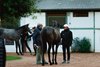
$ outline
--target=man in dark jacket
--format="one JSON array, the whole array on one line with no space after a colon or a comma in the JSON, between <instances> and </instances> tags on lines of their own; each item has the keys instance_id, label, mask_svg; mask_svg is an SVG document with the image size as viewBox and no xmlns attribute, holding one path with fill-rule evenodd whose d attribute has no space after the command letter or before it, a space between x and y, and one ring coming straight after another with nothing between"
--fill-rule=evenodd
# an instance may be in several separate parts
<instances>
[{"instance_id":1,"label":"man in dark jacket","mask_svg":"<svg viewBox=\"0 0 100 67\"><path fill-rule=\"evenodd\" d=\"M34 44L34 43L33 41L33 45L34 53L34 57L36 54L36 48ZM34 31L36 28L37 27L33 27L32 30L33 34L34 32ZM31 38L33 35L32 33ZM33 38L34 40L34 37Z\"/></svg>"},{"instance_id":2,"label":"man in dark jacket","mask_svg":"<svg viewBox=\"0 0 100 67\"><path fill-rule=\"evenodd\" d=\"M40 33L42 29L43 25L42 24L38 24L36 29L34 30L33 37L33 44L36 48L36 64L41 64L41 55L40 57L41 53L41 49L40 48L41 44L41 40Z\"/></svg>"},{"instance_id":3,"label":"man in dark jacket","mask_svg":"<svg viewBox=\"0 0 100 67\"><path fill-rule=\"evenodd\" d=\"M36 47L36 64L41 64L42 62L41 63L42 58L41 60L42 56L42 53L41 48L42 44L40 32L41 32L43 25L42 24L38 24L36 29L34 30L33 37L34 46ZM46 62L45 60L45 64L49 64Z\"/></svg>"},{"instance_id":4,"label":"man in dark jacket","mask_svg":"<svg viewBox=\"0 0 100 67\"><path fill-rule=\"evenodd\" d=\"M66 47L67 49L67 63L70 63L70 47L72 43L73 36L71 31L69 29L68 25L66 23L64 26L64 29L61 33L62 43L63 55L63 62L61 63L66 63Z\"/></svg>"}]
</instances>

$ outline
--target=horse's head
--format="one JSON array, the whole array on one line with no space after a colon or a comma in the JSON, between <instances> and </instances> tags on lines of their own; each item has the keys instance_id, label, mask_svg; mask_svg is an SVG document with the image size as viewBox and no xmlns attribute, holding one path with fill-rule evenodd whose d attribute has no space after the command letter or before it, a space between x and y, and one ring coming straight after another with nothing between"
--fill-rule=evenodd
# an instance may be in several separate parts
<instances>
[{"instance_id":1,"label":"horse's head","mask_svg":"<svg viewBox=\"0 0 100 67\"><path fill-rule=\"evenodd\" d=\"M29 24L25 24L27 25L24 25L20 27L17 29L16 30L23 33L23 32L27 32L32 33L29 27L28 28Z\"/></svg>"},{"instance_id":2,"label":"horse's head","mask_svg":"<svg viewBox=\"0 0 100 67\"><path fill-rule=\"evenodd\" d=\"M28 28L29 24L27 24L23 26L23 31L26 32L32 33L29 27Z\"/></svg>"}]
</instances>

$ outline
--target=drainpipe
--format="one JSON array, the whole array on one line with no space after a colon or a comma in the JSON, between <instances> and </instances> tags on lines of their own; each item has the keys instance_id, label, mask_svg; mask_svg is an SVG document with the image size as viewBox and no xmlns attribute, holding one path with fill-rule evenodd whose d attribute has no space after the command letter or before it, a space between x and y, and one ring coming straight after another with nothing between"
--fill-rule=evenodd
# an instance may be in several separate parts
<instances>
[{"instance_id":1,"label":"drainpipe","mask_svg":"<svg viewBox=\"0 0 100 67\"><path fill-rule=\"evenodd\" d=\"M1 26L1 16L0 18L0 28Z\"/></svg>"},{"instance_id":2,"label":"drainpipe","mask_svg":"<svg viewBox=\"0 0 100 67\"><path fill-rule=\"evenodd\" d=\"M94 37L93 35L94 41L93 39L94 43L94 53L95 51L95 10L93 13L93 25Z\"/></svg>"}]
</instances>

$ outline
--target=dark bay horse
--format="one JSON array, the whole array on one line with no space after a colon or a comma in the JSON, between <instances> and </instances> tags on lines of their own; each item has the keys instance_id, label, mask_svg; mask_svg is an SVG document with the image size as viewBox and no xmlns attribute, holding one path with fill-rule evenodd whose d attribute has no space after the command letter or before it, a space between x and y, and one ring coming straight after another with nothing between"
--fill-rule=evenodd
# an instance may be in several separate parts
<instances>
[{"instance_id":1,"label":"dark bay horse","mask_svg":"<svg viewBox=\"0 0 100 67\"><path fill-rule=\"evenodd\" d=\"M23 55L21 48L21 46L19 42L20 40L20 35L24 32L30 32L31 34L31 32L28 26L30 24L25 24L27 25L24 25L16 29L12 29L0 28L0 38L8 39L11 40L15 41L16 45L16 52L19 56L19 54ZM18 53L18 49L19 47L19 51Z\"/></svg>"},{"instance_id":2,"label":"dark bay horse","mask_svg":"<svg viewBox=\"0 0 100 67\"><path fill-rule=\"evenodd\" d=\"M60 42L61 36L60 38L60 33L56 28L50 27L44 27L42 31L41 32L42 46L42 52L43 50L42 59L42 65L44 65L44 54L45 48L47 45L48 42L48 57L50 65L55 64L53 63L57 64L57 59L56 61L57 55L57 50ZM51 63L50 51L52 47L52 61ZM56 51L54 51L54 44L56 47Z\"/></svg>"}]
</instances>

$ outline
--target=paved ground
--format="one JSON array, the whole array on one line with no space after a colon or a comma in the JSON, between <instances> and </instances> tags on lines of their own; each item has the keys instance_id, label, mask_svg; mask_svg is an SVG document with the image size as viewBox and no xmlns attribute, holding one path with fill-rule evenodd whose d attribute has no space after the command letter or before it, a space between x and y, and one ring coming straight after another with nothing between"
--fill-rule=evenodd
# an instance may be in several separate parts
<instances>
[{"instance_id":1,"label":"paved ground","mask_svg":"<svg viewBox=\"0 0 100 67\"><path fill-rule=\"evenodd\" d=\"M57 61L58 59L58 65L52 65L50 66L49 64L44 66L45 67L100 67L100 53L71 53L71 63L69 64L61 64L62 60L62 53L59 53L58 56ZM34 56L28 55L30 54L25 54L24 56L20 56L23 58L21 60L7 61L6 63L6 67L44 67L40 65L37 65L35 59L36 61L36 57ZM47 56L46 54L46 58L47 60ZM10 55L12 55L11 53ZM16 55L15 53L14 55Z\"/></svg>"}]
</instances>

